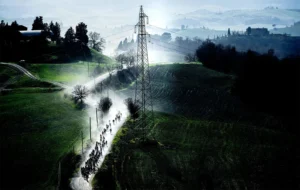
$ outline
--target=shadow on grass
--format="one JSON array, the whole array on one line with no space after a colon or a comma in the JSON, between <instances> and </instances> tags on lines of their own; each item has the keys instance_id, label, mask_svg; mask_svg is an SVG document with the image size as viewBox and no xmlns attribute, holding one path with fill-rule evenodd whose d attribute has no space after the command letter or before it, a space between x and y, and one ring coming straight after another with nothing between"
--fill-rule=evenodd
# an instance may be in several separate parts
<instances>
[{"instance_id":1,"label":"shadow on grass","mask_svg":"<svg viewBox=\"0 0 300 190\"><path fill-rule=\"evenodd\" d=\"M166 155L161 151L159 147L158 142L154 140L146 139L145 141L141 142L139 148L144 152L148 154L156 163L158 169L160 173L165 174L168 176L169 176L178 181L183 182L183 179L180 172L170 164L170 162Z\"/></svg>"},{"instance_id":2,"label":"shadow on grass","mask_svg":"<svg viewBox=\"0 0 300 190\"><path fill-rule=\"evenodd\" d=\"M62 190L71 190L70 185L70 180L73 176L74 173L79 166L80 162L81 156L76 154L73 152L69 152L61 161L61 184L59 189Z\"/></svg>"},{"instance_id":3,"label":"shadow on grass","mask_svg":"<svg viewBox=\"0 0 300 190\"><path fill-rule=\"evenodd\" d=\"M74 100L75 106L75 108L79 110L83 110L89 107L88 106L88 105L82 101L78 101Z\"/></svg>"}]
</instances>

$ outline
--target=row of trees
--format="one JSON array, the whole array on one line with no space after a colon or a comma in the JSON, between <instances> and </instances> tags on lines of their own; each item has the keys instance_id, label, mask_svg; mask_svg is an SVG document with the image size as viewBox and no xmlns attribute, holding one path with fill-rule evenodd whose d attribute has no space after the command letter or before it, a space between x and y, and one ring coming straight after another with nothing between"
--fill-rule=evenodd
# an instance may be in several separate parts
<instances>
[{"instance_id":1,"label":"row of trees","mask_svg":"<svg viewBox=\"0 0 300 190\"><path fill-rule=\"evenodd\" d=\"M172 41L172 37L171 33L166 32L160 35L156 34L150 36L150 40L154 45L155 43L162 44L168 44L172 46L177 45L177 46L181 46L184 48L191 48L195 49L201 45L202 41L197 37L196 37L192 39L188 37L185 38L180 36L175 37L174 41ZM122 40L118 45L117 50L121 50L126 51L132 49L136 47L136 44L133 39L129 42L127 38L125 38L123 42Z\"/></svg>"},{"instance_id":2,"label":"row of trees","mask_svg":"<svg viewBox=\"0 0 300 190\"><path fill-rule=\"evenodd\" d=\"M136 45L133 39L129 42L127 38L125 38L124 41L120 41L119 46L118 44L117 50L122 51L127 51L134 48Z\"/></svg>"},{"instance_id":3,"label":"row of trees","mask_svg":"<svg viewBox=\"0 0 300 190\"><path fill-rule=\"evenodd\" d=\"M100 52L103 50L105 42L103 38L101 38L100 34L96 32L90 32L88 37L87 32L88 34L87 26L85 23L81 22L76 26L76 31L71 27L69 28L65 34L64 42L66 45L70 45L76 42L78 42L83 45L88 46ZM43 16L38 16L40 17L36 17L32 25L32 30L42 30L46 32L53 32L50 36L52 41L60 42L61 38L60 34L61 32L60 26L56 21L54 24L52 20L49 25L47 23L43 23Z\"/></svg>"},{"instance_id":4,"label":"row of trees","mask_svg":"<svg viewBox=\"0 0 300 190\"><path fill-rule=\"evenodd\" d=\"M87 26L85 23L81 22L76 27L76 31L71 27L67 30L65 34L64 43L68 46L74 45L76 43L85 46L89 46L89 47L94 49L99 52L103 52L102 51L104 48L105 40L101 37L99 33L95 32L91 32L88 34Z\"/></svg>"},{"instance_id":5,"label":"row of trees","mask_svg":"<svg viewBox=\"0 0 300 190\"><path fill-rule=\"evenodd\" d=\"M187 37L186 38L179 36L175 37L173 41L171 33L166 32L160 35L156 34L155 35L151 35L149 40L150 40L153 45L149 46L149 49L153 48L158 49L169 51L177 51L182 52L191 53L195 50L201 45L202 42L203 41L196 37L192 39ZM120 42L118 48L117 46L117 51L128 51L135 48L138 45L134 42L133 38L129 43L126 37L125 40Z\"/></svg>"},{"instance_id":6,"label":"row of trees","mask_svg":"<svg viewBox=\"0 0 300 190\"><path fill-rule=\"evenodd\" d=\"M246 52L239 52L232 46L227 46L217 45L208 40L206 41L197 49L196 54L197 59L205 66L212 69L226 73L230 73L236 76L235 83L232 88L232 92L240 97L247 105L265 112L268 112L282 118L286 127L292 131L300 131L296 126L300 126L299 119L298 119L300 112L299 113L300 81L299 75L300 67L300 57L288 57L281 60L274 56L274 50L270 49L267 53L262 54L249 50Z\"/></svg>"},{"instance_id":7,"label":"row of trees","mask_svg":"<svg viewBox=\"0 0 300 190\"><path fill-rule=\"evenodd\" d=\"M136 58L135 59L136 55L136 54L133 49L131 49L128 51L120 54L115 57L116 61L120 63L122 67L125 64L127 67L132 66L134 65Z\"/></svg>"},{"instance_id":8,"label":"row of trees","mask_svg":"<svg viewBox=\"0 0 300 190\"><path fill-rule=\"evenodd\" d=\"M51 38L51 41L54 42L54 41L58 44L62 43L61 42L61 39L60 34L61 36L61 31L60 24L57 22L53 23L53 21L50 22L50 24L46 23L43 22L43 18L42 16L37 16L33 22L32 26L32 30L40 30L44 31L47 35L47 37Z\"/></svg>"},{"instance_id":9,"label":"row of trees","mask_svg":"<svg viewBox=\"0 0 300 190\"><path fill-rule=\"evenodd\" d=\"M92 48L101 53L104 48L105 40L96 32L92 32L88 33L87 25L81 21L75 28L75 30L71 27L66 31L64 38L61 37L61 27L59 23L51 21L50 24L44 22L42 16L39 16L34 19L32 26L32 30L41 30L42 32L36 36L23 36L19 31L28 29L15 21L10 25L2 20L0 24L0 36L1 34L0 45L1 49L0 56L0 61L18 61L23 59L29 62L68 62L70 61L87 59L91 58L91 53L89 48ZM49 40L56 42L56 46L49 46Z\"/></svg>"}]
</instances>

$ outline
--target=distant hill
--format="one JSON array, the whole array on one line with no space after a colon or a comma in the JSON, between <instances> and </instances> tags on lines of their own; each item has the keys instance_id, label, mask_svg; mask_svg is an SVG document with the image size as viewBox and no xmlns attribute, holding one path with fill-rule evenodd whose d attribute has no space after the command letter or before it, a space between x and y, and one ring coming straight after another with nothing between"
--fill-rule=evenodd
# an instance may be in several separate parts
<instances>
[{"instance_id":1,"label":"distant hill","mask_svg":"<svg viewBox=\"0 0 300 190\"><path fill-rule=\"evenodd\" d=\"M215 29L223 30L229 28L229 27L236 30L244 30L247 26L254 27L265 27L271 29L273 28L272 25L275 24L280 27L290 26L295 22L300 20L300 10L296 9L278 9L274 8L272 9L250 10L232 10L221 12L214 12L203 9L184 14L179 14L175 16L169 24L169 26L177 27L178 28L182 25L187 25L191 27L196 27L198 28L203 26Z\"/></svg>"},{"instance_id":2,"label":"distant hill","mask_svg":"<svg viewBox=\"0 0 300 190\"><path fill-rule=\"evenodd\" d=\"M199 37L201 39L208 39L206 38L213 39L215 37L225 35L227 34L227 31L225 30L217 30L206 28L190 28L192 29L188 29L177 31L177 32L172 34L172 36L180 36L192 38L195 37Z\"/></svg>"},{"instance_id":3,"label":"distant hill","mask_svg":"<svg viewBox=\"0 0 300 190\"><path fill-rule=\"evenodd\" d=\"M288 34L292 36L300 36L300 21L295 23L292 26L283 28L276 28L270 31L271 33L276 34Z\"/></svg>"}]
</instances>

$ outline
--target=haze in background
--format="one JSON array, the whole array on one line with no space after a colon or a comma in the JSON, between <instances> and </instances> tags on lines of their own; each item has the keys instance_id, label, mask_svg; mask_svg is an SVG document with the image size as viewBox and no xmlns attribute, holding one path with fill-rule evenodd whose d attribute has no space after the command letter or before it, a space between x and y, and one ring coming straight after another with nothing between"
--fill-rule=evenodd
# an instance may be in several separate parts
<instances>
[{"instance_id":1,"label":"haze in background","mask_svg":"<svg viewBox=\"0 0 300 190\"><path fill-rule=\"evenodd\" d=\"M50 0L1 0L0 5L0 18L10 23L15 20L20 24L27 26L30 30L33 21L36 16L44 16L44 22L56 21L61 24L61 35L64 36L66 30L71 26L74 28L80 22L87 23L89 31L97 31L107 40L107 49L105 53L112 54L111 48L116 47L120 40L126 37L130 39L135 38L133 35L133 29L138 20L139 5L143 5L146 13L150 19L150 24L156 26L163 28L180 28L182 24L187 25L191 28L196 28L203 27L212 29L225 31L229 28L236 30L245 30L246 26L257 27L266 27L270 29L274 23L278 27L289 26L300 20L300 11L286 9L300 9L300 4L298 0L253 0L249 1L231 0L156 0L149 1L143 0L132 0L128 1L120 0L113 0L109 1L105 0ZM166 31L149 29L150 33L162 33ZM276 9L264 9L271 6Z\"/></svg>"}]
</instances>

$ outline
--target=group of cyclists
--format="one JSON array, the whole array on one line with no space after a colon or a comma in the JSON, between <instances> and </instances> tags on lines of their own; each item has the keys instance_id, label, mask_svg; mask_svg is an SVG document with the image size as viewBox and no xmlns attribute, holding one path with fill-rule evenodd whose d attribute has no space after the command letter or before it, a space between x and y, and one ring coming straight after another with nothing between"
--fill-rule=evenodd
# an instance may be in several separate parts
<instances>
[{"instance_id":1,"label":"group of cyclists","mask_svg":"<svg viewBox=\"0 0 300 190\"><path fill-rule=\"evenodd\" d=\"M103 156L103 150L106 145L107 147L107 140L105 139L105 135L108 130L109 130L112 135L112 125L110 119L109 122L105 127L100 134L100 142L96 142L95 148L92 151L89 155L89 159L85 162L85 167L82 167L81 169L81 173L83 177L86 181L88 181L89 175L96 172L96 167L97 169L99 159ZM115 124L119 121L121 120L122 113L119 111L116 115L112 123Z\"/></svg>"}]
</instances>

